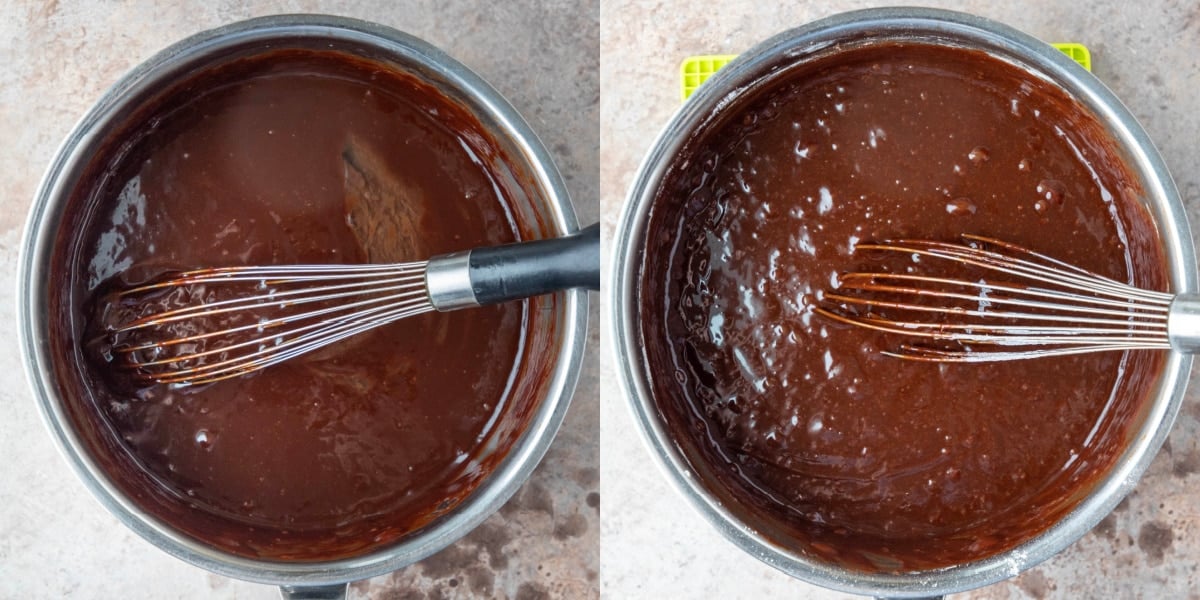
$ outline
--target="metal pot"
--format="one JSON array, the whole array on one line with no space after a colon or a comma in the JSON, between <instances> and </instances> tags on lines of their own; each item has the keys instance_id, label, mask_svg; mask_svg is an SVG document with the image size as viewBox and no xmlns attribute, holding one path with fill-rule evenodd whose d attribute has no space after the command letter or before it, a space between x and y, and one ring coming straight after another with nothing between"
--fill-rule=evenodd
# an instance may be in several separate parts
<instances>
[{"instance_id":1,"label":"metal pot","mask_svg":"<svg viewBox=\"0 0 1200 600\"><path fill-rule=\"evenodd\" d=\"M869 595L897 597L934 596L984 586L1015 575L1064 549L1097 524L1130 491L1165 439L1178 411L1192 362L1190 357L1172 350L1140 421L1134 424L1124 453L1072 511L1039 535L1000 555L936 571L895 573L865 573L817 561L763 536L738 516L736 508L723 504L669 433L652 394L651 377L670 375L650 373L641 360L638 279L646 241L648 216L660 186L674 158L691 136L717 120L721 113L761 86L779 64L798 63L837 51L840 43L874 41L922 41L977 49L1016 64L1057 84L1098 117L1146 191L1144 202L1159 229L1173 291L1197 291L1196 262L1182 202L1162 160L1139 124L1117 98L1098 80L1054 48L1016 30L976 16L940 10L889 8L844 13L790 30L757 45L720 70L674 115L643 161L633 183L615 235L611 290L613 348L616 352L621 384L643 437L670 480L707 521L741 549L789 575L836 590Z\"/></svg>"},{"instance_id":2,"label":"metal pot","mask_svg":"<svg viewBox=\"0 0 1200 600\"><path fill-rule=\"evenodd\" d=\"M467 108L494 136L530 198L512 208L530 235L546 237L565 235L578 226L564 183L546 150L514 108L476 74L431 45L393 29L351 19L305 15L258 18L195 35L163 50L122 78L95 104L63 142L42 181L30 213L21 248L18 298L21 347L26 371L44 420L68 461L95 497L119 520L159 548L194 565L226 576L282 586L285 597L343 597L347 582L390 572L429 556L466 534L502 505L529 476L559 428L575 386L583 353L587 314L587 293L581 289L531 301L531 344L541 344L552 366L533 365L541 378L528 388L530 412L494 471L454 510L391 546L361 556L326 562L293 563L250 559L220 551L186 535L150 515L120 489L100 467L66 411L58 377L62 372L49 353L47 291L50 259L57 237L75 235L61 226L65 204L82 171L93 158L105 136L157 92L190 73L263 50L294 47L338 49L374 60L416 76L443 95Z\"/></svg>"}]
</instances>

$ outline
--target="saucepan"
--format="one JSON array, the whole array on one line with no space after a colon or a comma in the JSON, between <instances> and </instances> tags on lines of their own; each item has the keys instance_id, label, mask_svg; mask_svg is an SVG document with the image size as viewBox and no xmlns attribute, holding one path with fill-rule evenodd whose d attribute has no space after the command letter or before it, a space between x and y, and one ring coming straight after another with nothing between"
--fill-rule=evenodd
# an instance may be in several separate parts
<instances>
[{"instance_id":1,"label":"saucepan","mask_svg":"<svg viewBox=\"0 0 1200 600\"><path fill-rule=\"evenodd\" d=\"M19 286L20 341L25 368L43 418L68 463L99 502L128 527L163 550L194 565L222 575L281 586L286 597L342 597L348 582L393 571L430 555L464 535L502 505L527 478L546 451L565 414L581 364L586 328L587 292L577 290L535 300L528 343L536 345L539 364L528 366L537 382L528 386L522 426L510 428L510 439L493 441L504 453L489 476L453 509L389 546L365 554L330 561L294 562L245 558L213 547L154 517L108 474L81 426L65 405L63 381L72 377L50 352L48 290L54 284L48 275L56 240L75 235L63 213L72 189L113 128L138 114L138 109L158 93L192 73L259 52L291 48L328 48L347 52L404 72L468 110L494 137L529 199L515 201L514 216L533 236L551 237L569 234L578 224L563 181L545 148L515 109L481 78L437 48L410 35L372 23L328 16L292 15L254 19L195 35L163 50L127 74L101 97L63 142L42 181L32 207L21 248Z\"/></svg>"},{"instance_id":2,"label":"saucepan","mask_svg":"<svg viewBox=\"0 0 1200 600\"><path fill-rule=\"evenodd\" d=\"M654 396L654 379L674 374L652 372L641 343L642 303L639 294L642 260L649 248L648 223L656 202L664 201L659 191L689 139L722 117L779 69L865 42L925 42L977 49L1031 71L1062 88L1099 119L1142 186L1144 205L1158 228L1172 291L1193 293L1197 288L1195 256L1182 202L1163 161L1146 134L1122 103L1096 78L1053 47L1000 23L958 12L908 8L886 8L844 13L787 31L757 45L720 70L681 107L659 135L638 169L615 233L613 266L608 287L612 309L612 340L621 386L635 421L654 458L690 505L737 547L789 575L825 587L858 594L892 597L935 596L984 586L1018 574L1061 551L1097 524L1133 487L1165 439L1180 406L1192 359L1172 350L1166 358L1161 373L1118 458L1067 514L1014 548L983 559L929 571L865 571L826 561L766 534L728 494L719 492L702 459L677 440Z\"/></svg>"}]
</instances>

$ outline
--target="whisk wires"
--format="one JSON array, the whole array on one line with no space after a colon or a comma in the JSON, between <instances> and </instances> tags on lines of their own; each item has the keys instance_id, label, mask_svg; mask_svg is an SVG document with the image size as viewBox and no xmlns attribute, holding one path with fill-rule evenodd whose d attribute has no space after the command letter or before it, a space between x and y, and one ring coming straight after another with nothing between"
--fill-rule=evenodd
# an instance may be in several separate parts
<instances>
[{"instance_id":1,"label":"whisk wires","mask_svg":"<svg viewBox=\"0 0 1200 600\"><path fill-rule=\"evenodd\" d=\"M214 268L184 272L167 279L121 291L116 300L125 306L138 308L137 316L112 328L113 350L117 363L143 381L172 384L203 384L239 376L313 351L380 325L433 310L425 286L426 261L386 265L318 265ZM150 305L156 310L141 310Z\"/></svg>"},{"instance_id":2,"label":"whisk wires","mask_svg":"<svg viewBox=\"0 0 1200 600\"><path fill-rule=\"evenodd\" d=\"M982 274L977 278L898 272L857 272L841 275L836 289L826 294L814 312L836 321L927 341L923 343L906 343L886 354L908 359L944 362L986 362L1120 350L1170 348L1166 321L1173 295L1145 290L1101 276L1014 244L982 236L965 235L963 244L912 239L858 244L857 249L944 261L950 273Z\"/></svg>"}]
</instances>

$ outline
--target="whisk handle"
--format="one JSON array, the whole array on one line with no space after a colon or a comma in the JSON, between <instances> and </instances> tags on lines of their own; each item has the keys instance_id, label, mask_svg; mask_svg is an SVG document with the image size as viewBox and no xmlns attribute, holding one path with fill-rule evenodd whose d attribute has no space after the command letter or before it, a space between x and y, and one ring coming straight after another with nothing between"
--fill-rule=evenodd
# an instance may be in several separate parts
<instances>
[{"instance_id":1,"label":"whisk handle","mask_svg":"<svg viewBox=\"0 0 1200 600\"><path fill-rule=\"evenodd\" d=\"M440 311L475 305L486 305L535 296L570 288L600 289L599 226L598 222L569 236L483 248L476 248L465 254L447 255L430 260L427 277L432 304ZM470 289L453 290L454 285L441 283L453 280ZM467 277L462 277L463 267Z\"/></svg>"},{"instance_id":2,"label":"whisk handle","mask_svg":"<svg viewBox=\"0 0 1200 600\"><path fill-rule=\"evenodd\" d=\"M482 305L529 297L569 288L584 288L598 290L600 282L600 249L599 224L597 223L568 236L472 250L469 259L470 277L476 300Z\"/></svg>"}]
</instances>

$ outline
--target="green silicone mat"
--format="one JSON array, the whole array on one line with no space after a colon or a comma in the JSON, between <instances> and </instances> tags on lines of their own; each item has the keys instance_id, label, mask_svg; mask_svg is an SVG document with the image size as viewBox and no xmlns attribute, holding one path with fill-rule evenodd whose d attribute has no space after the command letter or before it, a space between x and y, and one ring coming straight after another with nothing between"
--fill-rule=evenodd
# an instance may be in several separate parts
<instances>
[{"instance_id":1,"label":"green silicone mat","mask_svg":"<svg viewBox=\"0 0 1200 600\"><path fill-rule=\"evenodd\" d=\"M730 61L734 59L737 55L699 55L686 58L680 65L680 78L681 100L686 100L705 80ZM1055 43L1051 44L1090 72L1092 67L1090 50L1081 43Z\"/></svg>"}]
</instances>

